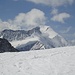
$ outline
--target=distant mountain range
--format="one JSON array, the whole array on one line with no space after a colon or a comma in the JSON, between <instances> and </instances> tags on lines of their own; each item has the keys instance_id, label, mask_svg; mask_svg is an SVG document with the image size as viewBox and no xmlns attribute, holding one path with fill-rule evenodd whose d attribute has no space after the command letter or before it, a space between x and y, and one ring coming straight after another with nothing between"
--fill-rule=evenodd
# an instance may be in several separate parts
<instances>
[{"instance_id":1,"label":"distant mountain range","mask_svg":"<svg viewBox=\"0 0 75 75\"><path fill-rule=\"evenodd\" d=\"M63 47L68 45L68 42L60 35L54 31L51 27L47 26L43 26L39 27L36 27L32 29L27 31L23 30L10 30L8 29L4 30L0 33L0 37L1 37L8 40L11 44L12 46L21 51L37 50L44 49L54 48L59 47Z\"/></svg>"}]
</instances>

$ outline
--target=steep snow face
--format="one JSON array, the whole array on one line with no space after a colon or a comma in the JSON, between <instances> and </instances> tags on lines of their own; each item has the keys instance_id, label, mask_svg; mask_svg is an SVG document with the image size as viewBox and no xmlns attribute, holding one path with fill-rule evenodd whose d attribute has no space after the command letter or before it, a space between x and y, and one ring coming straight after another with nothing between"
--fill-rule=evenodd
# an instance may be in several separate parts
<instances>
[{"instance_id":1,"label":"steep snow face","mask_svg":"<svg viewBox=\"0 0 75 75\"><path fill-rule=\"evenodd\" d=\"M42 26L41 25L40 30L42 33L43 34L47 35L48 37L52 39L53 38L57 35L59 35L49 26Z\"/></svg>"},{"instance_id":2,"label":"steep snow face","mask_svg":"<svg viewBox=\"0 0 75 75\"><path fill-rule=\"evenodd\" d=\"M16 53L6 53L0 54L0 75L75 75L75 47L64 47L62 48L56 48L47 50L33 51L22 52Z\"/></svg>"},{"instance_id":3,"label":"steep snow face","mask_svg":"<svg viewBox=\"0 0 75 75\"><path fill-rule=\"evenodd\" d=\"M59 47L63 46L61 47L69 45L68 44L68 42L61 36L57 33L49 26L43 26L41 27L40 28L40 29L42 33L42 34L46 36L52 40L52 45L53 43L54 47Z\"/></svg>"},{"instance_id":4,"label":"steep snow face","mask_svg":"<svg viewBox=\"0 0 75 75\"><path fill-rule=\"evenodd\" d=\"M36 41L36 43L34 45L31 49L32 50L38 50L43 49L44 50L45 49L45 45L41 43L38 41Z\"/></svg>"}]
</instances>

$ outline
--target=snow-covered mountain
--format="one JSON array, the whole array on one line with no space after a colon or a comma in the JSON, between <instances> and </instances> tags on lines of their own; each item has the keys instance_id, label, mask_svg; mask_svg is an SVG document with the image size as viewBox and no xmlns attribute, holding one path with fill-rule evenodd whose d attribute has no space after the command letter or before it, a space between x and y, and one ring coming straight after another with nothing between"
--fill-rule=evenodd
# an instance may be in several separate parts
<instances>
[{"instance_id":1,"label":"snow-covered mountain","mask_svg":"<svg viewBox=\"0 0 75 75\"><path fill-rule=\"evenodd\" d=\"M36 27L32 29L27 31L23 30L15 30L17 31L11 30L5 30L0 33L0 37L2 37L6 39L16 48L23 51L33 50L42 49L47 49L51 48L60 47L67 46L68 44L66 40L52 29L51 27L47 26L39 26L41 27Z\"/></svg>"},{"instance_id":2,"label":"snow-covered mountain","mask_svg":"<svg viewBox=\"0 0 75 75\"><path fill-rule=\"evenodd\" d=\"M45 50L29 51L25 52L11 53L4 53L2 54L1 52L0 57L0 75L75 75L75 47L62 47L64 48L60 47L62 48L57 48Z\"/></svg>"}]
</instances>

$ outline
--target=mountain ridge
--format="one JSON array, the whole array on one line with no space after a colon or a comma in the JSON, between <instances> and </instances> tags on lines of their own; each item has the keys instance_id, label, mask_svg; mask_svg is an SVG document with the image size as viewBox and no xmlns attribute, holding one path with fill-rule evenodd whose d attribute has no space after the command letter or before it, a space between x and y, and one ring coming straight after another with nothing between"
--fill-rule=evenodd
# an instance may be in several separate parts
<instances>
[{"instance_id":1,"label":"mountain ridge","mask_svg":"<svg viewBox=\"0 0 75 75\"><path fill-rule=\"evenodd\" d=\"M36 27L32 29L27 31L23 30L15 30L17 31L11 30L5 30L0 33L0 37L3 36L3 38L7 39L14 47L18 49L19 48L20 49L20 47L24 47L22 48L21 49L25 50L23 49L29 47L33 47L28 49L31 50L35 50L36 48L36 51L39 47L41 50L40 45L43 45L44 47L44 49L54 48L59 47L67 46L68 44L66 40L52 29L51 27L47 26L42 26L40 27ZM36 46L35 48L36 41L39 42ZM34 42L35 44L34 45L29 43Z\"/></svg>"}]
</instances>

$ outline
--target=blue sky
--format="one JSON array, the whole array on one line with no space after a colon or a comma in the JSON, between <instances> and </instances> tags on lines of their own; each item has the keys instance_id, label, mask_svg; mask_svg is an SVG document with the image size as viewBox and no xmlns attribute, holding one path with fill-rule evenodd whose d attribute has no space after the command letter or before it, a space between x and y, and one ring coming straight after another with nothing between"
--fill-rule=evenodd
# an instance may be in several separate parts
<instances>
[{"instance_id":1,"label":"blue sky","mask_svg":"<svg viewBox=\"0 0 75 75\"><path fill-rule=\"evenodd\" d=\"M29 15L25 13L27 13L34 9L34 8L38 10L33 11L36 13L35 11L37 11L39 13L38 16L41 12L41 15L42 19L39 20L44 20L43 18L46 18L46 25L47 25L51 26L54 30L60 34L65 38L68 40L69 38L69 40L73 39L71 40L75 39L75 4L74 0L52 0L54 1L50 0L0 0L0 20L1 18L0 28L7 27L2 25L4 24L8 25L7 24L11 25L10 24L8 20L12 21L12 20L14 21L16 17L16 16L20 16L17 14L23 13L21 14L25 16L24 13L27 15ZM13 22L14 26L15 25L18 23L14 24L16 22ZM31 13L34 17L34 14L32 14L33 10ZM35 16L37 17L36 14ZM26 19L25 22L27 21ZM39 16L38 18L40 18ZM33 23L32 21L31 23ZM5 23L6 22L8 23Z\"/></svg>"}]
</instances>

